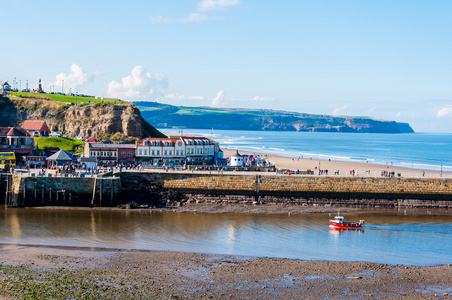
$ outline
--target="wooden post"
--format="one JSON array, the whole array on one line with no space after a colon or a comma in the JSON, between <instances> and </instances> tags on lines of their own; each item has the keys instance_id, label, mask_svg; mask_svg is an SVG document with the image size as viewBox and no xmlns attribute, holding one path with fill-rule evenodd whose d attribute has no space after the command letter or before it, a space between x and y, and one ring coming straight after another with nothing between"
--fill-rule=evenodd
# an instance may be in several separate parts
<instances>
[{"instance_id":1,"label":"wooden post","mask_svg":"<svg viewBox=\"0 0 452 300\"><path fill-rule=\"evenodd\" d=\"M102 200L103 188L102 190L103 186L103 180L98 181L100 182L100 201L99 206L102 206Z\"/></svg>"},{"instance_id":2,"label":"wooden post","mask_svg":"<svg viewBox=\"0 0 452 300\"><path fill-rule=\"evenodd\" d=\"M111 179L111 196L110 207L111 207L113 203L114 187L114 179L115 178Z\"/></svg>"},{"instance_id":3,"label":"wooden post","mask_svg":"<svg viewBox=\"0 0 452 300\"><path fill-rule=\"evenodd\" d=\"M42 185L42 197L41 201L42 199L42 204L44 204L44 194L45 192L44 185Z\"/></svg>"},{"instance_id":4,"label":"wooden post","mask_svg":"<svg viewBox=\"0 0 452 300\"><path fill-rule=\"evenodd\" d=\"M23 196L23 203L25 203L26 195L26 177L24 180Z\"/></svg>"},{"instance_id":5,"label":"wooden post","mask_svg":"<svg viewBox=\"0 0 452 300\"><path fill-rule=\"evenodd\" d=\"M49 204L51 204L52 196L51 198L52 194L52 188L50 188L49 195Z\"/></svg>"}]
</instances>

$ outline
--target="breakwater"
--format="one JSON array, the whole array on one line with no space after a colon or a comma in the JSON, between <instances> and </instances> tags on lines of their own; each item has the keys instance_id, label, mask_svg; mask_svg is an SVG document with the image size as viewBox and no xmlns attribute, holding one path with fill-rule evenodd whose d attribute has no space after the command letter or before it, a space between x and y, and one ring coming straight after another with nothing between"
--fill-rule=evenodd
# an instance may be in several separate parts
<instances>
[{"instance_id":1,"label":"breakwater","mask_svg":"<svg viewBox=\"0 0 452 300\"><path fill-rule=\"evenodd\" d=\"M127 203L133 200L139 203L145 202L149 199L165 198L163 203L169 205L182 205L186 202L197 203L259 204L278 203L298 205L345 205L380 206L415 206L452 207L452 179L430 179L357 177L319 176L297 176L266 174L253 174L247 175L180 172L122 172L103 176L79 178L65 177L21 177L9 175L5 195L5 205L15 207L49 205L94 206L111 206Z\"/></svg>"}]
</instances>

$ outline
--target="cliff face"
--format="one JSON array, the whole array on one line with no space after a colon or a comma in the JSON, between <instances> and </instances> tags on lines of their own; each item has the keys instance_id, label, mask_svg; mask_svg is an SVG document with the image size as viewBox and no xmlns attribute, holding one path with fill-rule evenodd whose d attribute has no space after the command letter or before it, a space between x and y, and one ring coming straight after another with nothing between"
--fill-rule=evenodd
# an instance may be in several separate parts
<instances>
[{"instance_id":1,"label":"cliff face","mask_svg":"<svg viewBox=\"0 0 452 300\"><path fill-rule=\"evenodd\" d=\"M155 137L163 135L142 118L139 110L134 104L121 102L121 104L93 103L94 104L72 105L65 103L48 100L7 97L0 98L0 126L20 126L26 120L44 120L52 131L58 131L66 134L70 136L97 137L107 134L112 134L119 133L124 136L131 137Z\"/></svg>"},{"instance_id":2,"label":"cliff face","mask_svg":"<svg viewBox=\"0 0 452 300\"><path fill-rule=\"evenodd\" d=\"M220 108L198 107L189 107L175 106L153 102L136 102L135 104L139 107L144 118L148 121L160 127L181 127L205 129L256 130L283 131L339 132L382 133L411 133L415 131L406 123L398 123L394 121L379 120L368 117L356 117L340 116L318 115L293 112L257 109L242 109Z\"/></svg>"}]
</instances>

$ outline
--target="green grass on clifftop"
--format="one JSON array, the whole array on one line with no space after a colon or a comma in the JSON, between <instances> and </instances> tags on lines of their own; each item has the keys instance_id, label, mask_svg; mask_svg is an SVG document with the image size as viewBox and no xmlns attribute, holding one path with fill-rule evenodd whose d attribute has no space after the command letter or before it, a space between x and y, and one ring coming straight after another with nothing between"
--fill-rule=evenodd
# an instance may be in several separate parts
<instances>
[{"instance_id":1,"label":"green grass on clifftop","mask_svg":"<svg viewBox=\"0 0 452 300\"><path fill-rule=\"evenodd\" d=\"M70 151L73 153L79 152L83 151L84 148L85 142L69 137L35 137L34 139L36 142L38 146L38 150L40 151L44 151L46 147L57 147L66 151Z\"/></svg>"},{"instance_id":2,"label":"green grass on clifftop","mask_svg":"<svg viewBox=\"0 0 452 300\"><path fill-rule=\"evenodd\" d=\"M125 103L124 101L116 99L103 99L92 97L86 97L66 95L52 94L43 93L25 92L10 92L11 95L20 97L29 98L44 99L48 99L61 102L73 103L78 104L91 102L92 103L98 102L111 103L117 103L115 104Z\"/></svg>"}]
</instances>

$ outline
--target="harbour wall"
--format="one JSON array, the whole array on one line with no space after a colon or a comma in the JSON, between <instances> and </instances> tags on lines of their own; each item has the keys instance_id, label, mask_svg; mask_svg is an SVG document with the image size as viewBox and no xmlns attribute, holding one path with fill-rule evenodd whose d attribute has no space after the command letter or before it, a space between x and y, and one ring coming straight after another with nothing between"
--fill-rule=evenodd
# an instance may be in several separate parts
<instances>
[{"instance_id":1,"label":"harbour wall","mask_svg":"<svg viewBox=\"0 0 452 300\"><path fill-rule=\"evenodd\" d=\"M452 207L452 179L377 178L296 176L263 174L257 175L217 174L199 173L122 172L95 177L22 177L10 175L2 188L5 192L3 194L5 205L13 207L53 205L74 206L114 206L120 203L126 203L135 199L132 195L128 197L123 193L131 182L144 182L147 190L151 188L161 191L170 191L178 195L177 205L182 205L186 202L194 203L261 204L278 203L296 205L337 205L360 206L407 206ZM135 190L135 195L148 192L143 190Z\"/></svg>"},{"instance_id":2,"label":"harbour wall","mask_svg":"<svg viewBox=\"0 0 452 300\"><path fill-rule=\"evenodd\" d=\"M118 201L119 195L121 191L120 177L87 177L83 178L77 177L24 177L8 175L8 181L5 188L4 201L5 205L9 207L53 206L111 206Z\"/></svg>"},{"instance_id":3,"label":"harbour wall","mask_svg":"<svg viewBox=\"0 0 452 300\"><path fill-rule=\"evenodd\" d=\"M415 206L438 207L452 207L452 180L444 179L423 179L401 178L321 177L309 176L269 175L234 175L210 174L142 173L143 178L165 189L169 189L183 194L188 202L205 203L224 203L261 204L278 203L298 205L312 205L316 204L325 205L382 206Z\"/></svg>"}]
</instances>

